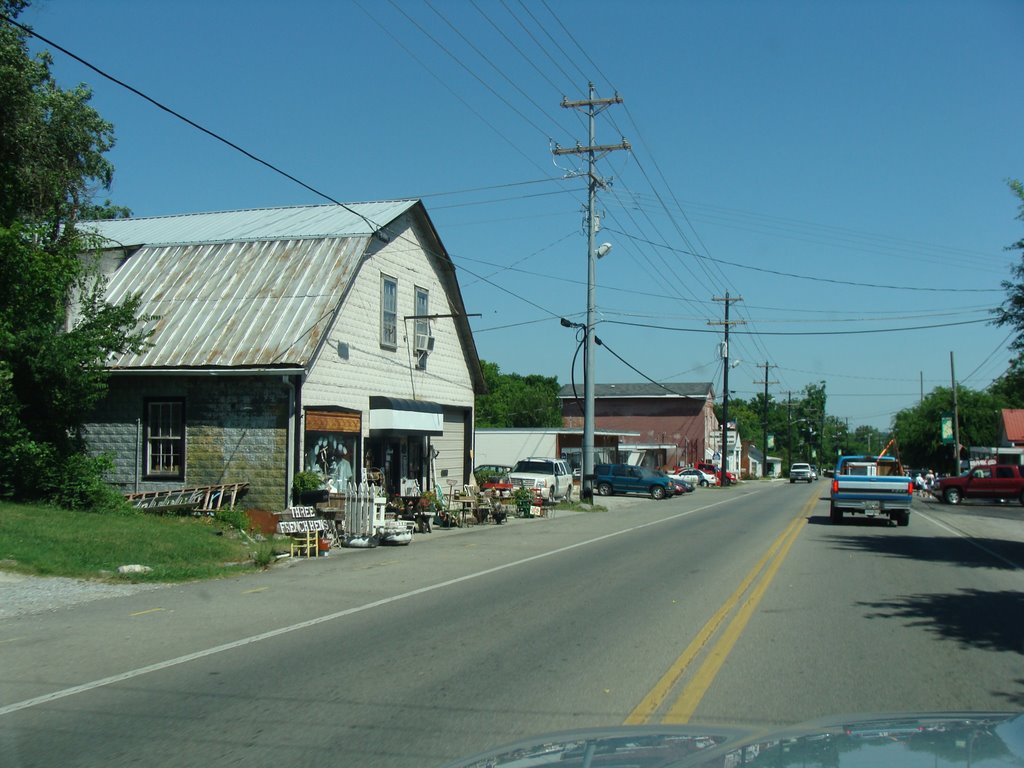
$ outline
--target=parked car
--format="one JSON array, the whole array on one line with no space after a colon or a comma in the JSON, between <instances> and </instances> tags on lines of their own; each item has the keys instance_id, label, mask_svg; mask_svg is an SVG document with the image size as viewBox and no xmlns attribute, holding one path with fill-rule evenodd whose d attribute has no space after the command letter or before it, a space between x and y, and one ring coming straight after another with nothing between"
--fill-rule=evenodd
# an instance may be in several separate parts
<instances>
[{"instance_id":1,"label":"parked car","mask_svg":"<svg viewBox=\"0 0 1024 768\"><path fill-rule=\"evenodd\" d=\"M738 483L738 478L733 472L726 470L724 479L723 480L721 468L717 465L707 462L698 462L695 467L700 470L714 475L718 480L718 484L722 485L726 483L730 484L734 484Z\"/></svg>"},{"instance_id":2,"label":"parked car","mask_svg":"<svg viewBox=\"0 0 1024 768\"><path fill-rule=\"evenodd\" d=\"M482 465L474 469L474 476L480 489L484 490L511 491L513 487L509 475L512 467L505 465Z\"/></svg>"},{"instance_id":3,"label":"parked car","mask_svg":"<svg viewBox=\"0 0 1024 768\"><path fill-rule=\"evenodd\" d=\"M543 500L554 503L560 500L571 501L573 486L573 475L572 470L566 461L561 459L538 457L531 457L518 461L509 474L509 478L514 488L523 487L538 493Z\"/></svg>"},{"instance_id":4,"label":"parked car","mask_svg":"<svg viewBox=\"0 0 1024 768\"><path fill-rule=\"evenodd\" d=\"M672 484L674 495L681 495L695 491L695 485L680 477L661 470L656 471L667 477Z\"/></svg>"},{"instance_id":5,"label":"parked car","mask_svg":"<svg viewBox=\"0 0 1024 768\"><path fill-rule=\"evenodd\" d=\"M957 504L966 499L1017 500L1024 506L1024 467L1013 465L993 465L976 466L964 475L942 478L935 482L932 492L936 497L949 504Z\"/></svg>"},{"instance_id":6,"label":"parked car","mask_svg":"<svg viewBox=\"0 0 1024 768\"><path fill-rule=\"evenodd\" d=\"M643 467L624 464L597 464L595 468L595 487L598 494L604 496L620 493L645 493L656 499L661 499L674 493L674 484L665 474Z\"/></svg>"},{"instance_id":7,"label":"parked car","mask_svg":"<svg viewBox=\"0 0 1024 768\"><path fill-rule=\"evenodd\" d=\"M670 477L678 477L696 486L707 487L720 484L715 474L705 472L696 468L686 468L684 469L679 469L675 472L669 473Z\"/></svg>"}]
</instances>

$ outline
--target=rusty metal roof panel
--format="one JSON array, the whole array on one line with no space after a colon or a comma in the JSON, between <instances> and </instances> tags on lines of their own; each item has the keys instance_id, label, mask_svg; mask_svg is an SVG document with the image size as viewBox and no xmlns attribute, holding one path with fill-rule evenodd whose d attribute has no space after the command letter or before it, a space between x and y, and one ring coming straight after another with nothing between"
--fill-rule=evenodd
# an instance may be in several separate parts
<instances>
[{"instance_id":1,"label":"rusty metal roof panel","mask_svg":"<svg viewBox=\"0 0 1024 768\"><path fill-rule=\"evenodd\" d=\"M111 369L299 366L308 365L331 321L356 270L370 238L366 235L359 237L145 246L133 254L111 278L107 291L107 300L117 303L133 293L142 294L142 314L155 316L145 326L153 330L152 347L139 354L128 353L109 362Z\"/></svg>"},{"instance_id":2,"label":"rusty metal roof panel","mask_svg":"<svg viewBox=\"0 0 1024 768\"><path fill-rule=\"evenodd\" d=\"M234 242L261 240L310 239L345 236L364 236L374 233L417 204L416 199L345 204L331 204L201 213L83 222L81 226L118 245L126 246Z\"/></svg>"}]
</instances>

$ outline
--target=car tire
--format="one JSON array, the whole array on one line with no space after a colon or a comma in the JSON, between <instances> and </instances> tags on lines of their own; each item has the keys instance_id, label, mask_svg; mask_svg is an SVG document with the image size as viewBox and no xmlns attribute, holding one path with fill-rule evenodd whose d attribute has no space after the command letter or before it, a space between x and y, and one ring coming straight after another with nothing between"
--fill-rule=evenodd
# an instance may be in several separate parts
<instances>
[{"instance_id":1,"label":"car tire","mask_svg":"<svg viewBox=\"0 0 1024 768\"><path fill-rule=\"evenodd\" d=\"M602 482L597 485L597 491L599 495L604 496L608 496L612 495L612 486L606 482Z\"/></svg>"},{"instance_id":2,"label":"car tire","mask_svg":"<svg viewBox=\"0 0 1024 768\"><path fill-rule=\"evenodd\" d=\"M564 502L572 502L573 487L572 483L570 483L564 497Z\"/></svg>"},{"instance_id":3,"label":"car tire","mask_svg":"<svg viewBox=\"0 0 1024 768\"><path fill-rule=\"evenodd\" d=\"M943 498L946 503L953 505L959 504L962 499L961 492L956 488L949 488L944 491Z\"/></svg>"},{"instance_id":4,"label":"car tire","mask_svg":"<svg viewBox=\"0 0 1024 768\"><path fill-rule=\"evenodd\" d=\"M842 524L843 515L841 509L837 508L834 504L830 504L830 519L832 524Z\"/></svg>"},{"instance_id":5,"label":"car tire","mask_svg":"<svg viewBox=\"0 0 1024 768\"><path fill-rule=\"evenodd\" d=\"M665 498L666 494L665 488L659 485L651 486L650 494L653 499L659 500Z\"/></svg>"},{"instance_id":6,"label":"car tire","mask_svg":"<svg viewBox=\"0 0 1024 768\"><path fill-rule=\"evenodd\" d=\"M1022 492L1019 499L1021 505L1024 505L1024 491L1022 491Z\"/></svg>"},{"instance_id":7,"label":"car tire","mask_svg":"<svg viewBox=\"0 0 1024 768\"><path fill-rule=\"evenodd\" d=\"M700 481L700 485L703 487L707 487L709 486L709 482L705 479L704 479Z\"/></svg>"},{"instance_id":8,"label":"car tire","mask_svg":"<svg viewBox=\"0 0 1024 768\"><path fill-rule=\"evenodd\" d=\"M792 484L796 483L794 478L790 478L789 481Z\"/></svg>"},{"instance_id":9,"label":"car tire","mask_svg":"<svg viewBox=\"0 0 1024 768\"><path fill-rule=\"evenodd\" d=\"M895 519L897 526L903 527L907 527L909 524L909 511L896 512Z\"/></svg>"}]
</instances>

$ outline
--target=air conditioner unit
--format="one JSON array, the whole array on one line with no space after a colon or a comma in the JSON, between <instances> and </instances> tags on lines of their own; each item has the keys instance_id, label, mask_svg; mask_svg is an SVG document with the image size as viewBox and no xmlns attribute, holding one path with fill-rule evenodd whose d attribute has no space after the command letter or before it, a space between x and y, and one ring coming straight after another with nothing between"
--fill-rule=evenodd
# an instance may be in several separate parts
<instances>
[{"instance_id":1,"label":"air conditioner unit","mask_svg":"<svg viewBox=\"0 0 1024 768\"><path fill-rule=\"evenodd\" d=\"M417 334L415 338L415 352L432 352L434 346L435 338L431 335L421 334Z\"/></svg>"}]
</instances>

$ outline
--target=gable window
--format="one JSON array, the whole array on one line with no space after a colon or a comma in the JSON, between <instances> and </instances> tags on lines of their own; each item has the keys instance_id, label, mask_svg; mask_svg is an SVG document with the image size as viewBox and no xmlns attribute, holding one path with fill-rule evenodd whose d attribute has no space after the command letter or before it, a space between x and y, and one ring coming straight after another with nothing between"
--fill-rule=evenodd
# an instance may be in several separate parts
<instances>
[{"instance_id":1,"label":"gable window","mask_svg":"<svg viewBox=\"0 0 1024 768\"><path fill-rule=\"evenodd\" d=\"M381 316L380 345L392 349L397 349L397 279L382 274L381 279Z\"/></svg>"},{"instance_id":2,"label":"gable window","mask_svg":"<svg viewBox=\"0 0 1024 768\"><path fill-rule=\"evenodd\" d=\"M426 361L432 345L432 340L430 336L430 326L429 321L426 317L429 313L429 293L425 288L415 287L415 313L417 317L414 324L416 367L421 370L426 369Z\"/></svg>"},{"instance_id":3,"label":"gable window","mask_svg":"<svg viewBox=\"0 0 1024 768\"><path fill-rule=\"evenodd\" d=\"M145 401L145 475L151 479L168 479L183 480L185 475L185 411L183 399L154 399Z\"/></svg>"}]
</instances>

